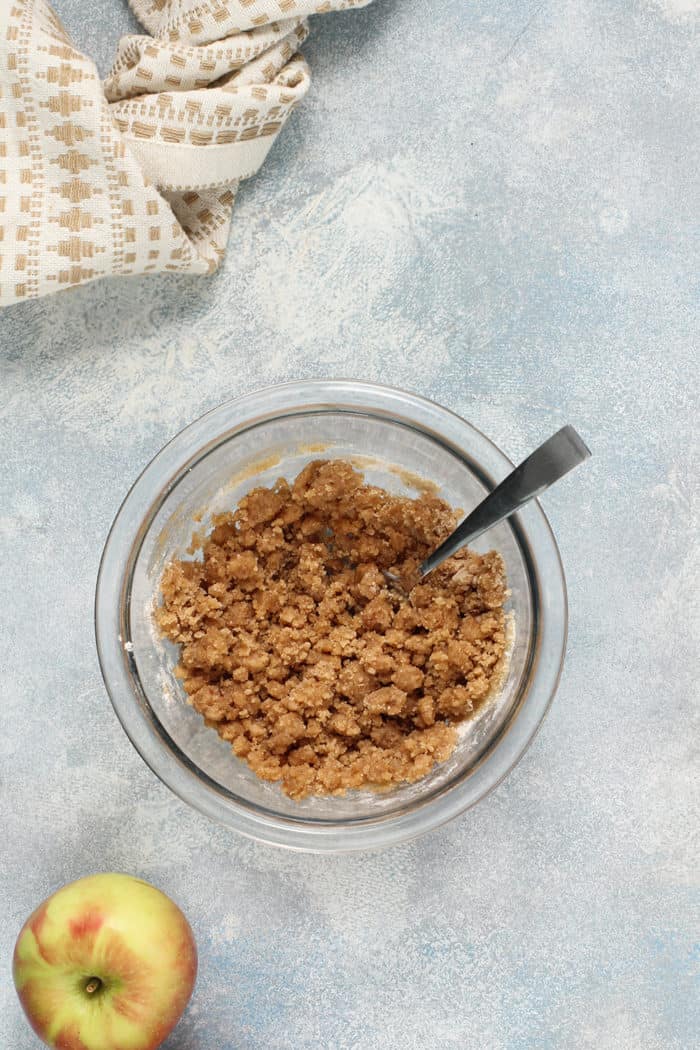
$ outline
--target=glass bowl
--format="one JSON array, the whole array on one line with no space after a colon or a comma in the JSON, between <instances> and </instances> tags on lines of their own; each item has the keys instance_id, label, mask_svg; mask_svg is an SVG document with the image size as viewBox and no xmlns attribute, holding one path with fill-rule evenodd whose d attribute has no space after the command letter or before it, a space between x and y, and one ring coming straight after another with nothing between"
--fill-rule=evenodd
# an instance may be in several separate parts
<instances>
[{"instance_id":1,"label":"glass bowl","mask_svg":"<svg viewBox=\"0 0 700 1050\"><path fill-rule=\"evenodd\" d=\"M316 381L281 385L225 403L185 428L153 459L132 487L115 519L103 553L96 592L96 638L102 674L115 711L135 748L157 776L185 801L203 813L256 840L298 850L340 852L384 847L411 839L457 816L494 788L521 758L547 712L560 676L566 642L567 616L565 582L556 543L541 507L534 501L510 520L489 531L475 546L479 550L497 549L505 559L514 629L507 672L497 695L462 727L455 753L420 782L383 792L355 791L345 796L290 801L277 785L260 780L190 705L174 672L177 648L157 635L152 615L163 567L174 556L183 556L195 529L205 528L210 514L233 508L246 491L284 476L291 481L311 458L359 457L367 480L397 493L415 496L421 478L436 483L441 497L466 513L513 468L508 458L474 427L439 405L401 390L352 381Z\"/></svg>"}]
</instances>

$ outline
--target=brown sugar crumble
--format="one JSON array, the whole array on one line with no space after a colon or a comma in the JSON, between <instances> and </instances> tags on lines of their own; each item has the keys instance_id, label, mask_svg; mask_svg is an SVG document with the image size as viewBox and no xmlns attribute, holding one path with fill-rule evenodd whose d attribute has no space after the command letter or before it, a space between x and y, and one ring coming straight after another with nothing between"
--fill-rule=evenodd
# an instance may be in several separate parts
<instances>
[{"instance_id":1,"label":"brown sugar crumble","mask_svg":"<svg viewBox=\"0 0 700 1050\"><path fill-rule=\"evenodd\" d=\"M417 500L395 496L370 484L345 460L311 462L290 485L282 478L271 488L257 488L244 497L235 511L215 516L211 534L202 542L202 560L173 560L160 581L163 601L155 615L162 634L181 647L177 672L194 707L261 779L280 782L285 793L294 799L417 781L452 753L457 739L456 724L473 715L499 681L506 646L504 565L499 554L461 550L404 597L386 585L381 569L389 569L409 579L423 558L455 527L456 514L447 503L426 491Z\"/></svg>"}]
</instances>

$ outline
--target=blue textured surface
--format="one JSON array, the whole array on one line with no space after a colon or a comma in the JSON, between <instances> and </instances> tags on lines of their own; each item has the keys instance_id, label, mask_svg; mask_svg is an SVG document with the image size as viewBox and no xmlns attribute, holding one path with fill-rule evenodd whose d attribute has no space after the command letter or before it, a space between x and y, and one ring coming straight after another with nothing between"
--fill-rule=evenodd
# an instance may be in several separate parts
<instances>
[{"instance_id":1,"label":"blue textured surface","mask_svg":"<svg viewBox=\"0 0 700 1050\"><path fill-rule=\"evenodd\" d=\"M3 820L0 959L0 1047L15 1050L38 1047L16 1004L8 967L13 938L28 912L56 886L94 870L124 869L153 881L179 901L193 923L201 950L201 978L191 1007L168 1050L412 1050L483 1047L487 1050L691 1050L698 1033L697 713L698 493L692 414L697 408L698 285L698 0L568 0L506 4L380 0L367 11L317 20L307 51L315 77L312 97L293 119L260 175L240 193L226 266L216 277L107 282L0 314L0 540L3 557L0 768ZM128 744L109 706L97 669L92 630L93 585L105 534L127 487L146 462L179 427L225 398L282 379L336 374L387 380L432 396L470 419L516 459L566 420L577 425L595 450L591 464L545 498L567 569L571 607L571 644L560 692L546 725L520 766L497 791L459 821L411 845L382 854L332 859L285 854L235 837L188 810L157 782ZM59 13L104 70L129 17L119 0L59 0Z\"/></svg>"}]
</instances>

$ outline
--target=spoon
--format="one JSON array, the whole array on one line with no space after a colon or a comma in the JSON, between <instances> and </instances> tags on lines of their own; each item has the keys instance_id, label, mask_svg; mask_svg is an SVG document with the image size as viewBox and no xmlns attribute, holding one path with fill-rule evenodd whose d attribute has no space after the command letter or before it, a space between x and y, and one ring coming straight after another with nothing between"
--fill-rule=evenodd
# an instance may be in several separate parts
<instances>
[{"instance_id":1,"label":"spoon","mask_svg":"<svg viewBox=\"0 0 700 1050\"><path fill-rule=\"evenodd\" d=\"M590 457L591 453L572 425L566 425L549 438L507 476L457 527L419 566L412 583L417 583L453 554L492 527L512 515L559 480L571 470ZM383 575L389 584L405 592L405 584L398 575L385 570Z\"/></svg>"}]
</instances>

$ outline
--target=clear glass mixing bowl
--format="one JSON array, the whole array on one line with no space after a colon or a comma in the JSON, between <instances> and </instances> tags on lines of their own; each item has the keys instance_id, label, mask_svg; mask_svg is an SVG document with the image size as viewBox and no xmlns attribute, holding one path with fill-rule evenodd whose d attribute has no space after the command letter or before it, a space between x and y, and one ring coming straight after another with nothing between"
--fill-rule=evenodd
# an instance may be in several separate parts
<instances>
[{"instance_id":1,"label":"clear glass mixing bowl","mask_svg":"<svg viewBox=\"0 0 700 1050\"><path fill-rule=\"evenodd\" d=\"M496 786L520 759L541 723L558 684L565 649L567 622L565 581L556 544L542 508L535 502L482 537L476 549L497 548L505 559L515 631L507 674L498 695L464 726L455 753L422 781L383 793L356 791L345 796L291 801L276 785L259 780L190 706L174 672L176 648L158 636L151 617L164 564L174 556L183 556L195 528L206 527L210 515L232 507L251 487L293 477L313 458L362 457L366 479L394 492L415 495L416 476L437 483L441 497L466 513L513 468L506 456L474 427L436 403L396 389L352 381L319 381L280 385L223 404L184 429L150 463L130 490L111 528L101 563L96 592L96 638L102 673L116 713L134 746L156 775L183 800L209 816L257 840L298 850L336 852L384 847L420 835L463 812Z\"/></svg>"}]
</instances>

